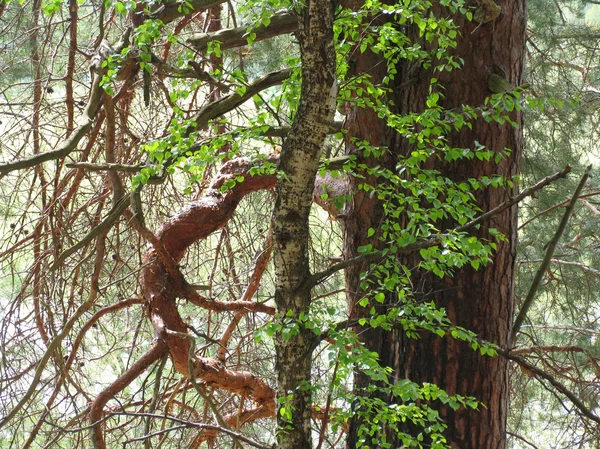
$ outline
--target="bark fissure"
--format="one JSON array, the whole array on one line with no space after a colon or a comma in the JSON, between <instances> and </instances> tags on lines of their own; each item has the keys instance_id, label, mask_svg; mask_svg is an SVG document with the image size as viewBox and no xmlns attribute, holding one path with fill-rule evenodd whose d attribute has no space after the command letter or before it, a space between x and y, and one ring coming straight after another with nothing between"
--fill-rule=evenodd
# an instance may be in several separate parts
<instances>
[{"instance_id":1,"label":"bark fissure","mask_svg":"<svg viewBox=\"0 0 600 449\"><path fill-rule=\"evenodd\" d=\"M468 350L459 342L449 339L441 339L428 334L417 340L408 338L401 330L386 331L374 329L360 334L369 350L379 352L381 363L394 368L394 377L438 384L450 394L473 395L487 406L476 411L441 409L441 416L448 425L447 438L451 446L467 449L504 448L506 444L507 361L500 358L485 357ZM493 263L476 271L470 268L459 270L453 278L441 280L432 275L416 274L412 284L426 286L424 290L433 292L427 297L445 310L452 323L473 330L483 339L503 345L509 341L513 302L513 278L516 238L516 211L514 207L483 223L476 235L484 237L492 226L506 235L509 241L499 244ZM443 106L449 110L464 105L479 106L489 94L487 78L500 67L510 85L521 85L525 23L524 1L500 1L503 15L492 24L479 26L458 15L453 18L463 31L454 54L464 59L464 66L461 70L436 74L439 83L445 86ZM496 165L492 162L464 161L451 164L437 162L435 168L444 176L456 181L499 173L508 178L516 174L522 145L521 132L508 125L502 126L479 119L473 125L473 129L454 133L448 136L451 147L471 148L475 140L498 153L509 147L513 153ZM382 205L357 192L343 222L345 229L345 259L355 257L357 247L370 243L364 230L372 227L377 230L383 215ZM403 61L398 67L396 98L399 114L419 113L424 110L429 87L429 76L417 62ZM412 145L392 134L372 110L358 109L348 114L348 136L391 148L398 155L410 154ZM359 274L368 267L360 264L347 269L346 274L352 318L360 316L361 310L355 305L361 297L359 289ZM490 189L477 192L478 205L485 211L492 210L507 200L512 193L507 189ZM379 56L367 52L357 56L357 70L363 72L379 64ZM375 160L359 156L359 161L368 165L378 164L393 169L395 160ZM420 256L416 255L399 256L399 262L412 268L419 266ZM360 423L355 419L351 425L347 447L354 448ZM368 385L370 379L358 373L354 384L359 391ZM370 72L376 82L384 78L386 71L376 68ZM394 446L399 443L392 428L387 430L388 441ZM426 45L415 31L411 38ZM415 73L422 74L418 80L408 83ZM405 426L402 430L414 433L416 429ZM513 120L520 124L520 116L513 114ZM441 6L432 7L432 12L439 13ZM352 146L349 140L347 150L352 153Z\"/></svg>"}]
</instances>

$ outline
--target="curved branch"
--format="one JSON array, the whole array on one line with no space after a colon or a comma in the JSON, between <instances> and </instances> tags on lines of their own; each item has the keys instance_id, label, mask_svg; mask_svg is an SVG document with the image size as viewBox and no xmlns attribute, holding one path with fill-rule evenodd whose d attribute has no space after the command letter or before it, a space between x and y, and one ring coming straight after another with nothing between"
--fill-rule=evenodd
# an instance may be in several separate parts
<instances>
[{"instance_id":1,"label":"curved branch","mask_svg":"<svg viewBox=\"0 0 600 449\"><path fill-rule=\"evenodd\" d=\"M161 339L157 339L147 353L134 363L130 368L99 394L91 405L90 409L89 418L92 425L91 431L92 439L95 449L106 449L106 445L102 433L101 422L104 407L108 401L125 388L143 372L166 353L168 348L165 342Z\"/></svg>"},{"instance_id":2,"label":"curved branch","mask_svg":"<svg viewBox=\"0 0 600 449\"><path fill-rule=\"evenodd\" d=\"M247 175L254 164L250 158L245 157L226 162L207 190L203 198L189 205L163 223L156 233L156 237L175 263L179 262L190 245L209 236L213 232L223 227L232 216L238 204L247 194L261 190L273 188L277 177L273 174L254 176ZM273 307L247 301L227 303L212 301L199 295L182 278L176 279L170 276L166 267L157 256L156 250L152 249L145 256L147 264L141 272L141 282L143 295L149 306L151 318L156 334L163 337L167 343L175 369L189 379L190 371L188 366L190 343L189 338L180 336L187 334L188 330L177 308L176 300L177 296L185 296L192 302L201 306L226 310L239 310L248 309L273 313ZM271 416L275 410L275 392L268 383L245 371L238 372L227 369L221 362L208 358L199 357L194 360L194 375L208 384L222 389L251 397L258 405L261 412L255 416ZM243 176L243 181L237 183L232 187L222 192L221 188L226 182ZM269 161L276 162L276 156Z\"/></svg>"}]
</instances>

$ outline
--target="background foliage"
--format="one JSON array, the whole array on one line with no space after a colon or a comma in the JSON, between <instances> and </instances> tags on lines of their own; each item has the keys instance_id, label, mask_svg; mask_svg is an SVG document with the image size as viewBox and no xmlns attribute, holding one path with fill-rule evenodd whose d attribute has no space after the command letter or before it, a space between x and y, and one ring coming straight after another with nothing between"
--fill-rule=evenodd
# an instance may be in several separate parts
<instances>
[{"instance_id":1,"label":"background foliage","mask_svg":"<svg viewBox=\"0 0 600 449\"><path fill-rule=\"evenodd\" d=\"M1 309L0 416L19 409L11 422L0 421L0 447L86 447L89 406L95 398L147 352L155 336L141 297L141 276L149 246L133 212L118 218L108 232L86 237L132 190L139 189L145 225L153 231L191 202L202 198L226 161L245 156L252 161L250 172L230 178L220 188L221 195L243 184L251 174L264 177L277 172L269 156L277 153L296 112L300 89L298 49L291 34L261 41L261 31L281 9L295 6L283 1L232 2L206 10L202 2L155 3L151 2L0 2L0 132L0 156L6 163L61 149L86 125L87 135L63 157L11 171L0 165ZM368 174L382 181L370 192L388 204L389 219L380 230L364 229L367 234L392 242L390 253L441 233L436 224L447 217L462 226L479 213L471 192L487 186L502 188L512 182L497 176L454 185L424 165L429 158L488 160L499 156L482 147L469 152L447 146L443 135L483 114L500 123L513 108L527 107L522 184L529 185L569 164L577 174L596 161L599 73L596 63L600 7L585 2L530 0L527 83L514 94L497 93L484 110L445 111L438 105L444 89L433 79L425 113L398 117L386 100L390 88L351 72L351 53L368 49L384 52L391 69L400 58L415 59L439 71L461 69L451 50L459 33L448 18L428 15L429 2L416 1L390 6L368 1L362 10L340 12L336 24L340 94L338 108L373 107L395 130L415 144L417 150L402 161L406 173L369 167ZM593 179L584 191L519 336L516 352L563 384L593 413L597 413L600 370L596 295L600 261L597 248L598 189ZM434 386L390 382L376 355L360 348L354 333L335 326L347 320L343 279L339 272L317 286L307 325L327 335L314 355L314 433L319 448L341 446L350 412L352 369L362 369L404 402L397 410L363 397L373 427L363 431L377 433L381 423L407 418L423 427L434 443L443 444L443 423L425 401L432 399L458 407L478 407L474 398L451 397ZM219 424L219 417L236 416L254 400L251 396L206 382L196 389L168 361L156 364L119 393L107 406L107 443L150 447L197 447L202 443L230 447L231 438L194 427L194 423ZM222 229L189 248L179 266L187 281L214 304L249 300L270 306L274 289L273 270L267 263L273 192L259 191L245 198ZM196 356L218 361L234 373L248 372L274 386L273 336L282 331L267 313L200 308L181 298L177 306L196 341ZM514 364L511 373L510 447L597 447L598 423L582 414L551 383ZM382 283L367 285L364 305L379 303L384 291L400 292L399 306L383 316L376 311L360 325L422 328L469 341L477 351L495 353L466 330L451 327L440 310L415 298L406 268L389 259L373 268ZM547 187L521 206L517 301L524 298L577 180L575 176ZM460 231L447 233L439 245L421 248L422 266L443 277L464 265L486 265L497 242L477 240ZM334 217L315 207L311 218L310 253L313 272L322 272L338 261L342 253L340 229ZM364 33L364 22L376 14L394 15L401 25L416 25L435 50L416 47L397 27L386 24ZM228 426L267 447L275 439L272 419L249 419L245 426L239 417ZM241 26L247 45L228 48L224 43L194 44L196 35ZM332 164L343 154L343 134L334 128L322 156ZM261 76L290 69L290 75L254 89ZM100 54L100 65L90 72L103 37L113 46L110 56ZM236 96L248 100L220 112L214 105ZM447 1L449 11L471 15L471 5ZM387 150L356 141L358 151L383 154ZM322 174L337 179L343 170L323 163ZM315 195L320 203L336 198L327 188ZM132 44L117 48L133 22ZM344 170L348 173L364 170L347 157ZM406 227L397 226L397 213L408 208ZM118 172L106 170L108 162L121 164ZM105 99L100 110L91 91ZM247 298L253 280L261 285ZM158 418L167 413L181 422ZM282 330L295 332L291 320Z\"/></svg>"}]
</instances>

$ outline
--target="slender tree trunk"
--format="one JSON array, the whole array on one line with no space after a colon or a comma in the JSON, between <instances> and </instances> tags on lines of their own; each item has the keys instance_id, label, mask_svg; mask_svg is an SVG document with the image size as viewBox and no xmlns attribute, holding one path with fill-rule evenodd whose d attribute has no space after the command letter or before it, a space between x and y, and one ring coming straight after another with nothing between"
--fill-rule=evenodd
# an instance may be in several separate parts
<instances>
[{"instance_id":1,"label":"slender tree trunk","mask_svg":"<svg viewBox=\"0 0 600 449\"><path fill-rule=\"evenodd\" d=\"M448 425L447 442L453 447L464 449L500 449L506 446L507 378L507 362L500 358L481 356L461 341L424 334L417 340L408 338L400 331L384 331L376 329L363 334L366 347L379 353L381 363L393 368L396 378L436 384L451 394L472 395L487 406L478 411L441 409L441 415ZM469 268L458 271L452 278L438 279L419 272L415 273L414 285L420 285L427 298L444 308L453 323L471 329L484 339L503 346L509 343L513 306L513 283L516 237L516 209L495 217L478 231L478 236L488 236L487 230L493 226L506 235L508 241L499 245L493 263L476 271ZM447 110L465 105L481 106L489 95L488 80L491 74L502 75L513 87L521 84L525 33L525 0L505 0L497 2L502 11L496 19L486 23L469 22L462 16L455 17L463 32L454 54L464 59L464 69L435 75L445 87L443 105ZM436 162L434 168L455 181L499 173L508 178L516 174L522 145L522 130L505 125L477 120L471 130L467 129L449 136L449 144L454 147L473 148L475 140L498 153L509 147L512 155L499 163L464 160L453 164ZM356 195L344 222L346 258L353 256L358 246L366 243L366 229L377 226L382 215L381 204ZM415 64L406 62L400 65L396 103L401 114L424 110L431 75ZM350 136L368 140L377 145L386 144L400 155L412 150L407 142L389 134L371 111L364 109L349 117ZM507 199L512 191L498 188L485 190L476 194L478 203L483 210L489 210ZM355 316L361 313L355 303L360 299L359 282L356 270L345 273L350 293L349 301ZM359 422L351 422L348 447L355 448ZM372 67L375 56L365 53L359 57L358 64ZM418 257L407 257L399 260L411 268L417 267ZM357 374L355 384L358 390L369 382L363 375ZM388 428L392 448L401 446ZM515 114L511 117L520 124L520 115Z\"/></svg>"},{"instance_id":2,"label":"slender tree trunk","mask_svg":"<svg viewBox=\"0 0 600 449\"><path fill-rule=\"evenodd\" d=\"M310 380L312 351L315 336L311 330L304 327L303 317L308 315L311 298L310 287L303 285L310 275L308 251L308 217L310 210L315 177L321 152L329 126L333 119L337 89L335 81L335 55L333 41L333 1L315 0L306 0L300 14L298 37L302 61L302 88L299 108L290 132L283 146L279 165L280 175L277 187L277 198L273 215L274 262L276 279L275 299L278 313L277 323L282 326L275 339L278 388L278 446L283 449L309 449L311 445L310 419L312 400L309 386Z\"/></svg>"}]
</instances>

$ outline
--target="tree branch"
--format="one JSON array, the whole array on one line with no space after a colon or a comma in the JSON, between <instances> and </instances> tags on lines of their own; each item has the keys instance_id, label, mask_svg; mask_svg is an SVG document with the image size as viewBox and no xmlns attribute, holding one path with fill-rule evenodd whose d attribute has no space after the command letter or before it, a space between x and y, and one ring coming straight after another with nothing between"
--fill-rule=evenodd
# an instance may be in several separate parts
<instances>
[{"instance_id":1,"label":"tree branch","mask_svg":"<svg viewBox=\"0 0 600 449\"><path fill-rule=\"evenodd\" d=\"M536 375L548 381L552 385L561 393L568 397L571 402L580 410L583 415L597 423L600 424L600 418L596 415L588 408L585 405L575 394L570 391L560 382L551 375L531 364L524 359L511 353L510 351L505 351L497 348L498 353L504 357L515 362L519 365Z\"/></svg>"},{"instance_id":2,"label":"tree branch","mask_svg":"<svg viewBox=\"0 0 600 449\"><path fill-rule=\"evenodd\" d=\"M75 150L81 140L92 127L96 113L100 107L102 98L104 91L100 84L101 76L95 76L90 93L90 96L84 112L81 117L79 125L67 139L55 150L37 154L12 162L0 164L0 179L6 174L12 171L33 167L45 162L65 157Z\"/></svg>"},{"instance_id":3,"label":"tree branch","mask_svg":"<svg viewBox=\"0 0 600 449\"><path fill-rule=\"evenodd\" d=\"M524 190L524 191L493 209L487 212L465 224L454 229L453 232L464 232L473 228L499 214L556 180L563 177L571 171L571 167L568 167L556 173L541 180L533 186ZM386 251L380 251L372 253L363 254L336 264L323 271L314 274L304 283L302 288L312 288L324 279L341 270L353 265L367 261L375 261L380 260L386 255ZM439 234L427 239L418 241L397 250L396 254L404 254L413 252L440 244L445 236L451 235L449 232L444 234Z\"/></svg>"},{"instance_id":4,"label":"tree branch","mask_svg":"<svg viewBox=\"0 0 600 449\"><path fill-rule=\"evenodd\" d=\"M209 121L231 111L253 97L257 93L263 90L281 83L291 75L293 69L287 69L279 71L272 72L262 76L254 80L247 85L243 94L241 95L237 92L228 95L201 108L199 112L193 116L191 120L195 122L195 125L189 127L187 131L188 136L192 132L207 127Z\"/></svg>"},{"instance_id":5,"label":"tree branch","mask_svg":"<svg viewBox=\"0 0 600 449\"><path fill-rule=\"evenodd\" d=\"M221 50L248 45L247 37L249 28L256 36L254 42L261 41L275 36L295 32L298 27L298 17L290 11L280 11L271 17L269 25L266 26L262 24L255 28L251 25L228 29L224 29L210 33L198 33L194 34L188 39L188 43L192 45L197 51L206 51L209 42L219 41Z\"/></svg>"},{"instance_id":6,"label":"tree branch","mask_svg":"<svg viewBox=\"0 0 600 449\"><path fill-rule=\"evenodd\" d=\"M168 0L161 5L158 9L147 17L151 19L159 19L166 24L186 15L189 14L206 10L225 3L226 0L190 0L188 2L191 6L191 10L188 11L186 7L183 6L181 1L177 0Z\"/></svg>"},{"instance_id":7,"label":"tree branch","mask_svg":"<svg viewBox=\"0 0 600 449\"><path fill-rule=\"evenodd\" d=\"M61 253L59 256L50 267L49 270L53 271L65 260L70 256L93 240L93 239L107 230L117 221L130 204L130 195L126 195L120 199L111 210L105 219L97 226L91 230L77 243Z\"/></svg>"},{"instance_id":8,"label":"tree branch","mask_svg":"<svg viewBox=\"0 0 600 449\"><path fill-rule=\"evenodd\" d=\"M557 229L553 237L547 244L547 248L545 256L535 276L526 298L524 301L521 309L515 320L510 340L514 340L533 302L535 296L547 269L550 263L556 247L565 229L573 210L579 196L590 174L591 168L591 164L586 170L579 183L565 211Z\"/></svg>"},{"instance_id":9,"label":"tree branch","mask_svg":"<svg viewBox=\"0 0 600 449\"><path fill-rule=\"evenodd\" d=\"M124 373L120 376L99 394L91 405L89 416L90 421L93 425L91 429L91 435L93 444L95 449L106 449L106 445L102 434L101 421L104 407L108 401L125 388L143 372L167 352L168 347L162 339L156 339L151 348Z\"/></svg>"},{"instance_id":10,"label":"tree branch","mask_svg":"<svg viewBox=\"0 0 600 449\"><path fill-rule=\"evenodd\" d=\"M147 166L146 164L137 164L133 165L129 164L111 163L101 163L79 162L65 164L69 168L86 169L92 171L120 171L130 173L137 173Z\"/></svg>"}]
</instances>

